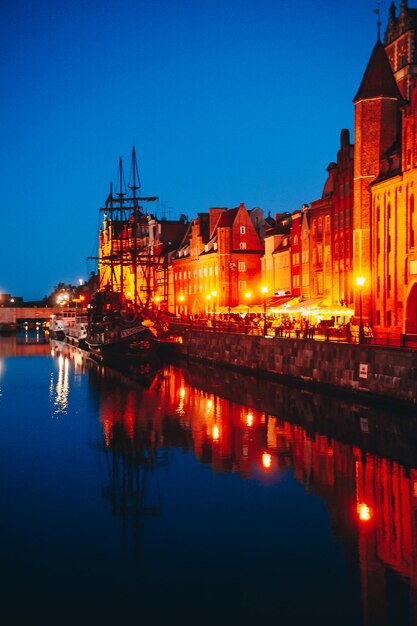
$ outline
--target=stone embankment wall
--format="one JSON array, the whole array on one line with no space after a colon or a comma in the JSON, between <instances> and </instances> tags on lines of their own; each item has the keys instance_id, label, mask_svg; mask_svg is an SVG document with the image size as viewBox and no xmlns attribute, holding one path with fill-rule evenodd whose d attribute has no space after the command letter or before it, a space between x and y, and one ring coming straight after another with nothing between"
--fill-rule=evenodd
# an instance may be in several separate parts
<instances>
[{"instance_id":1,"label":"stone embankment wall","mask_svg":"<svg viewBox=\"0 0 417 626\"><path fill-rule=\"evenodd\" d=\"M181 351L183 357L202 360L226 367L231 367L258 374L272 375L278 378L287 378L307 386L318 385L341 389L350 394L365 394L372 400L383 399L417 405L417 351L377 347L328 341L304 340L189 330L185 333Z\"/></svg>"}]
</instances>

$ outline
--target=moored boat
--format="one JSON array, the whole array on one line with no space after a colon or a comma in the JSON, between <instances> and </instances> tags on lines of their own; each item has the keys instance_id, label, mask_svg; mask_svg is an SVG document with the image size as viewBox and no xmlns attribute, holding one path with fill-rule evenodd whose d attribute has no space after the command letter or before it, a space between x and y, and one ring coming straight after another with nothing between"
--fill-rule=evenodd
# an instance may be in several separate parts
<instances>
[{"instance_id":1,"label":"moored boat","mask_svg":"<svg viewBox=\"0 0 417 626\"><path fill-rule=\"evenodd\" d=\"M146 318L141 310L126 304L115 310L105 305L108 300L105 293L98 291L90 308L90 314L85 342L92 356L101 361L110 362L122 362L129 359L142 360L148 360L153 358L155 333L152 321Z\"/></svg>"},{"instance_id":2,"label":"moored boat","mask_svg":"<svg viewBox=\"0 0 417 626\"><path fill-rule=\"evenodd\" d=\"M128 187L132 191L128 194L124 182L122 159L119 160L119 191L114 194L112 183L110 187L110 192L103 209L103 219L100 231L100 253L98 257L99 288L89 305L86 343L92 356L102 361L110 362L123 362L127 360L144 361L153 359L155 350L156 321L154 297L158 290L157 272L161 269L163 262L160 252L155 245L156 233L156 221L147 209L147 203L159 200L156 196L139 197L140 181L137 166L135 148L132 152L131 175Z\"/></svg>"},{"instance_id":3,"label":"moored boat","mask_svg":"<svg viewBox=\"0 0 417 626\"><path fill-rule=\"evenodd\" d=\"M77 315L72 323L69 324L67 328L65 337L67 342L72 345L76 346L84 350L87 346L86 342L88 329L88 315Z\"/></svg>"},{"instance_id":4,"label":"moored boat","mask_svg":"<svg viewBox=\"0 0 417 626\"><path fill-rule=\"evenodd\" d=\"M70 325L73 324L76 318L76 311L71 309L67 309L57 314L52 315L49 321L48 331L51 338L60 340L64 340L66 336L67 331Z\"/></svg>"}]
</instances>

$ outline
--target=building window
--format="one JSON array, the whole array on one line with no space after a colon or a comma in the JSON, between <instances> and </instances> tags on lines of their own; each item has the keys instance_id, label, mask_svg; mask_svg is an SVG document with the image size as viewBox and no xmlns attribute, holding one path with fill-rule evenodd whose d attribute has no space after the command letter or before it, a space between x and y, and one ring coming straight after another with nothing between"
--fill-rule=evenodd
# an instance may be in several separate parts
<instances>
[{"instance_id":1,"label":"building window","mask_svg":"<svg viewBox=\"0 0 417 626\"><path fill-rule=\"evenodd\" d=\"M317 221L315 218L312 223L312 233L314 237L317 233Z\"/></svg>"},{"instance_id":2,"label":"building window","mask_svg":"<svg viewBox=\"0 0 417 626\"><path fill-rule=\"evenodd\" d=\"M204 276L207 277L207 267L204 267Z\"/></svg>"},{"instance_id":3,"label":"building window","mask_svg":"<svg viewBox=\"0 0 417 626\"><path fill-rule=\"evenodd\" d=\"M409 208L409 243L410 247L414 247L415 245L414 224L414 195L411 195L410 199Z\"/></svg>"},{"instance_id":4,"label":"building window","mask_svg":"<svg viewBox=\"0 0 417 626\"><path fill-rule=\"evenodd\" d=\"M318 234L321 235L322 235L323 225L323 220L321 216L318 220Z\"/></svg>"},{"instance_id":5,"label":"building window","mask_svg":"<svg viewBox=\"0 0 417 626\"><path fill-rule=\"evenodd\" d=\"M239 246L241 250L246 250L246 242L240 242L240 246Z\"/></svg>"},{"instance_id":6,"label":"building window","mask_svg":"<svg viewBox=\"0 0 417 626\"><path fill-rule=\"evenodd\" d=\"M320 272L318 275L318 293L321 294L323 293L323 274Z\"/></svg>"},{"instance_id":7,"label":"building window","mask_svg":"<svg viewBox=\"0 0 417 626\"><path fill-rule=\"evenodd\" d=\"M381 314L380 310L377 310L376 313L377 321L377 325L380 325L381 321Z\"/></svg>"},{"instance_id":8,"label":"building window","mask_svg":"<svg viewBox=\"0 0 417 626\"><path fill-rule=\"evenodd\" d=\"M241 235L246 233L246 227L244 226L240 226L240 233Z\"/></svg>"},{"instance_id":9,"label":"building window","mask_svg":"<svg viewBox=\"0 0 417 626\"><path fill-rule=\"evenodd\" d=\"M241 261L239 261L238 266L238 271L241 272L245 272L246 270L246 263Z\"/></svg>"},{"instance_id":10,"label":"building window","mask_svg":"<svg viewBox=\"0 0 417 626\"><path fill-rule=\"evenodd\" d=\"M328 233L330 232L330 215L326 215L325 218L325 232Z\"/></svg>"},{"instance_id":11,"label":"building window","mask_svg":"<svg viewBox=\"0 0 417 626\"><path fill-rule=\"evenodd\" d=\"M331 278L330 276L326 276L326 293L330 293L331 289Z\"/></svg>"},{"instance_id":12,"label":"building window","mask_svg":"<svg viewBox=\"0 0 417 626\"><path fill-rule=\"evenodd\" d=\"M296 234L293 239L293 245L297 245L299 240L298 241L298 237Z\"/></svg>"},{"instance_id":13,"label":"building window","mask_svg":"<svg viewBox=\"0 0 417 626\"><path fill-rule=\"evenodd\" d=\"M238 282L238 289L239 291L243 291L246 290L246 281L241 280L239 281Z\"/></svg>"},{"instance_id":14,"label":"building window","mask_svg":"<svg viewBox=\"0 0 417 626\"><path fill-rule=\"evenodd\" d=\"M326 245L325 248L325 261L328 262L330 261L330 245Z\"/></svg>"},{"instance_id":15,"label":"building window","mask_svg":"<svg viewBox=\"0 0 417 626\"><path fill-rule=\"evenodd\" d=\"M300 287L300 275L294 275L293 278L293 287L296 288Z\"/></svg>"},{"instance_id":16,"label":"building window","mask_svg":"<svg viewBox=\"0 0 417 626\"><path fill-rule=\"evenodd\" d=\"M350 226L350 210L348 209L346 209L345 214L345 226L348 227Z\"/></svg>"},{"instance_id":17,"label":"building window","mask_svg":"<svg viewBox=\"0 0 417 626\"><path fill-rule=\"evenodd\" d=\"M318 245L318 260L319 264L322 264L323 260L323 247L320 243L320 245Z\"/></svg>"},{"instance_id":18,"label":"building window","mask_svg":"<svg viewBox=\"0 0 417 626\"><path fill-rule=\"evenodd\" d=\"M387 311L386 314L386 326L391 326L391 311Z\"/></svg>"}]
</instances>

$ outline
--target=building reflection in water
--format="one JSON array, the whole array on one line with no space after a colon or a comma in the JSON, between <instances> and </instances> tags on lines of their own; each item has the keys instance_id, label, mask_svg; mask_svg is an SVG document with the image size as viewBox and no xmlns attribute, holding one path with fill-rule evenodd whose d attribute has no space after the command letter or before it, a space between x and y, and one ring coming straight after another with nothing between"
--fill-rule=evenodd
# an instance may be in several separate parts
<instances>
[{"instance_id":1,"label":"building reflection in water","mask_svg":"<svg viewBox=\"0 0 417 626\"><path fill-rule=\"evenodd\" d=\"M333 533L343 546L348 560L353 567L359 567L362 593L363 623L369 626L417 623L417 563L416 559L417 481L416 435L413 416L389 413L343 402L337 398L324 398L270 382L260 381L237 374L219 372L194 364L188 369L170 366L159 369L149 387L142 387L117 373L90 363L87 367L91 384L99 398L104 450L109 461L110 479L105 491L117 515L130 516L139 528L142 514L161 514L160 504L156 498L153 503L145 502L145 488L155 468L167 463L170 449L192 450L199 462L210 466L213 472L237 472L243 479L276 480L289 470L304 487L324 501L331 515ZM73 363L76 368L87 364ZM66 385L62 381L62 397Z\"/></svg>"}]
</instances>

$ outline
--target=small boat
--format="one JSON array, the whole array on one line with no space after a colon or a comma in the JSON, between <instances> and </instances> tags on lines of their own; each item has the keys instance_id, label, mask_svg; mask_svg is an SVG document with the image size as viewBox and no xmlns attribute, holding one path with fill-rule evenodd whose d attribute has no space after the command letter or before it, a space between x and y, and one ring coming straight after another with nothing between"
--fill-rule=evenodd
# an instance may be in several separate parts
<instances>
[{"instance_id":1,"label":"small boat","mask_svg":"<svg viewBox=\"0 0 417 626\"><path fill-rule=\"evenodd\" d=\"M83 349L87 348L87 343L86 343L88 327L88 315L77 315L73 322L69 324L66 330L66 336L65 336L67 343Z\"/></svg>"},{"instance_id":2,"label":"small boat","mask_svg":"<svg viewBox=\"0 0 417 626\"><path fill-rule=\"evenodd\" d=\"M51 316L48 329L49 333L49 337L53 339L64 340L68 329L71 324L73 324L76 318L76 310L67 309L55 315Z\"/></svg>"}]
</instances>

